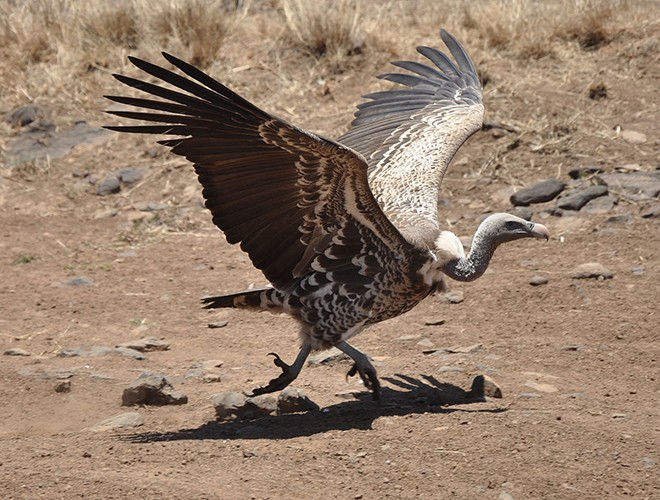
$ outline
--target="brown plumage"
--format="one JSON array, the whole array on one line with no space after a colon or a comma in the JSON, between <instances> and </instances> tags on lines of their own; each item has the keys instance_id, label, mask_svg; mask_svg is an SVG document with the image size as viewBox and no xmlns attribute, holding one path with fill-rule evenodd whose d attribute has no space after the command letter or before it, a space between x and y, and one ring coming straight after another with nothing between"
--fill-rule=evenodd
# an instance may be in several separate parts
<instances>
[{"instance_id":1,"label":"brown plumage","mask_svg":"<svg viewBox=\"0 0 660 500\"><path fill-rule=\"evenodd\" d=\"M117 74L117 80L160 99L107 96L111 100L151 111L111 111L121 117L157 123L149 125L107 127L117 131L178 136L159 142L193 163L201 184L207 207L230 243L238 243L273 287L204 299L206 307L237 307L287 312L300 322L302 347L291 367L275 355L275 363L283 373L253 393L260 394L282 389L297 377L310 351L336 346L356 361L350 375L358 374L378 399L379 382L369 358L346 342L366 326L407 312L441 284L444 275L468 281L482 275L497 245L521 237L548 237L546 228L507 214L495 214L484 221L476 233L471 253L466 256L456 236L440 229L437 211L437 197L444 172L457 149L483 122L481 89L473 63L458 42L443 30L442 36L458 65L436 49L418 48L436 67L410 62L393 63L413 74L387 74L383 78L409 86L404 90L391 90L366 96L371 100L360 106L351 130L336 142L308 133L260 109L194 67L164 52L164 57L188 77L183 76L136 58L129 58L138 68L178 89L174 90Z\"/></svg>"}]
</instances>

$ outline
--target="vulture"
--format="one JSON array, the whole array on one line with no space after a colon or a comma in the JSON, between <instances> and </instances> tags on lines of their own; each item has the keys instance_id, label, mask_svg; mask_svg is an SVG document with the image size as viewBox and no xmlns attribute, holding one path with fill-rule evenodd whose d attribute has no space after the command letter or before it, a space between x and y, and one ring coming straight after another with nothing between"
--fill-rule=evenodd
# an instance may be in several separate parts
<instances>
[{"instance_id":1,"label":"vulture","mask_svg":"<svg viewBox=\"0 0 660 500\"><path fill-rule=\"evenodd\" d=\"M386 74L379 77L401 86L366 95L347 133L335 141L310 133L261 109L195 67L165 52L162 56L181 72L174 72L141 59L128 57L137 68L168 86L116 74L115 79L144 93L145 97L106 96L109 100L142 109L138 111L107 111L116 116L150 123L105 127L111 130L167 136L158 142L193 163L213 223L224 232L227 242L239 245L269 282L270 286L202 299L206 308L240 308L288 313L299 323L301 347L293 363L287 364L276 354L270 353L281 373L264 386L253 390L253 396L282 390L297 378L310 352L335 347L355 361L347 376L358 375L377 401L381 385L370 358L348 342L367 326L404 314L444 284L444 276L467 282L482 276L499 244L523 238L550 238L546 227L506 213L490 214L478 227L467 255L457 235L443 229L438 212L438 196L444 174L457 149L483 125L482 89L476 68L463 46L449 33L441 29L441 37L454 59L434 48L418 46L417 50L428 62L398 61L391 64L405 71Z\"/></svg>"}]
</instances>

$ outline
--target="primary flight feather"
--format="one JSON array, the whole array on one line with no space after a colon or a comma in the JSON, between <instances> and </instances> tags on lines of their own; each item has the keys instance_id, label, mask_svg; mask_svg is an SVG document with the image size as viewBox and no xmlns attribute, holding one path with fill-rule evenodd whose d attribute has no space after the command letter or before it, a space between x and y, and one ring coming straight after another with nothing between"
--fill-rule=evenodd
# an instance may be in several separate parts
<instances>
[{"instance_id":1,"label":"primary flight feather","mask_svg":"<svg viewBox=\"0 0 660 500\"><path fill-rule=\"evenodd\" d=\"M426 47L417 49L432 65L406 61L392 63L409 72L386 74L381 78L407 86L364 96L369 100L360 105L349 132L335 141L317 136L265 112L193 66L167 53L162 55L186 77L132 56L130 61L146 73L170 85L173 89L121 75L113 75L120 81L153 97L145 98L106 96L111 100L146 110L142 111L109 111L118 116L153 123L148 125L106 127L116 131L176 136L159 141L194 164L208 209L230 243L237 243L271 283L270 287L203 299L207 308L238 307L290 313L299 323L302 346L293 364L288 365L275 354L275 363L283 373L252 393L261 394L283 389L298 376L310 351L336 346L356 362L349 375L359 374L377 400L380 386L375 369L367 356L350 345L347 341L367 326L407 312L442 284L444 276L469 281L483 275L498 244L525 237L549 238L547 228L508 214L493 214L484 220L475 234L470 254L466 255L457 236L440 228L437 207L440 184L452 157L465 140L483 125L482 93L476 70L464 48L446 31L440 33L456 62L438 50Z\"/></svg>"}]
</instances>

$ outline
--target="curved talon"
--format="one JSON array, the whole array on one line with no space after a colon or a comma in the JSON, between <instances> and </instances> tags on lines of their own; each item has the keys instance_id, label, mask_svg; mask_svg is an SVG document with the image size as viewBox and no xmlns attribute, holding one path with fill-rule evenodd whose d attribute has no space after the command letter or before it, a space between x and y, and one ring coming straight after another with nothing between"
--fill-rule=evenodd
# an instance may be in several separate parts
<instances>
[{"instance_id":1,"label":"curved talon","mask_svg":"<svg viewBox=\"0 0 660 500\"><path fill-rule=\"evenodd\" d=\"M289 365L284 362L278 354L271 352L267 354L270 356L274 356L273 363L278 367L283 369L284 370L290 367Z\"/></svg>"},{"instance_id":2,"label":"curved talon","mask_svg":"<svg viewBox=\"0 0 660 500\"><path fill-rule=\"evenodd\" d=\"M366 388L372 391L372 396L374 400L379 401L380 399L380 382L374 369L370 367L366 367L361 369L356 362L346 374L346 381L350 377L358 374L363 382Z\"/></svg>"}]
</instances>

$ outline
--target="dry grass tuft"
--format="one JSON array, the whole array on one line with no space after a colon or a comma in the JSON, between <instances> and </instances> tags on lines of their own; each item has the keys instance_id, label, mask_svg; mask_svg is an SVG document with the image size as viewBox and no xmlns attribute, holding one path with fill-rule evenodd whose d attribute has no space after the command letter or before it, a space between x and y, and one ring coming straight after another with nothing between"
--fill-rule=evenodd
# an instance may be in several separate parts
<instances>
[{"instance_id":1,"label":"dry grass tuft","mask_svg":"<svg viewBox=\"0 0 660 500\"><path fill-rule=\"evenodd\" d=\"M317 58L324 58L340 68L348 57L362 53L365 43L365 33L362 27L364 21L360 12L359 3L355 0L283 0L282 5L286 20L287 33L290 41L310 54Z\"/></svg>"},{"instance_id":2,"label":"dry grass tuft","mask_svg":"<svg viewBox=\"0 0 660 500\"><path fill-rule=\"evenodd\" d=\"M576 41L583 50L594 50L607 43L622 30L634 28L620 23L621 17L633 10L644 11L644 3L631 0L558 0L550 2L531 2L524 0L491 0L477 3L473 2L463 9L463 24L466 28L479 32L490 47L510 51L522 58L538 59L543 57L556 55L557 42Z\"/></svg>"}]
</instances>

